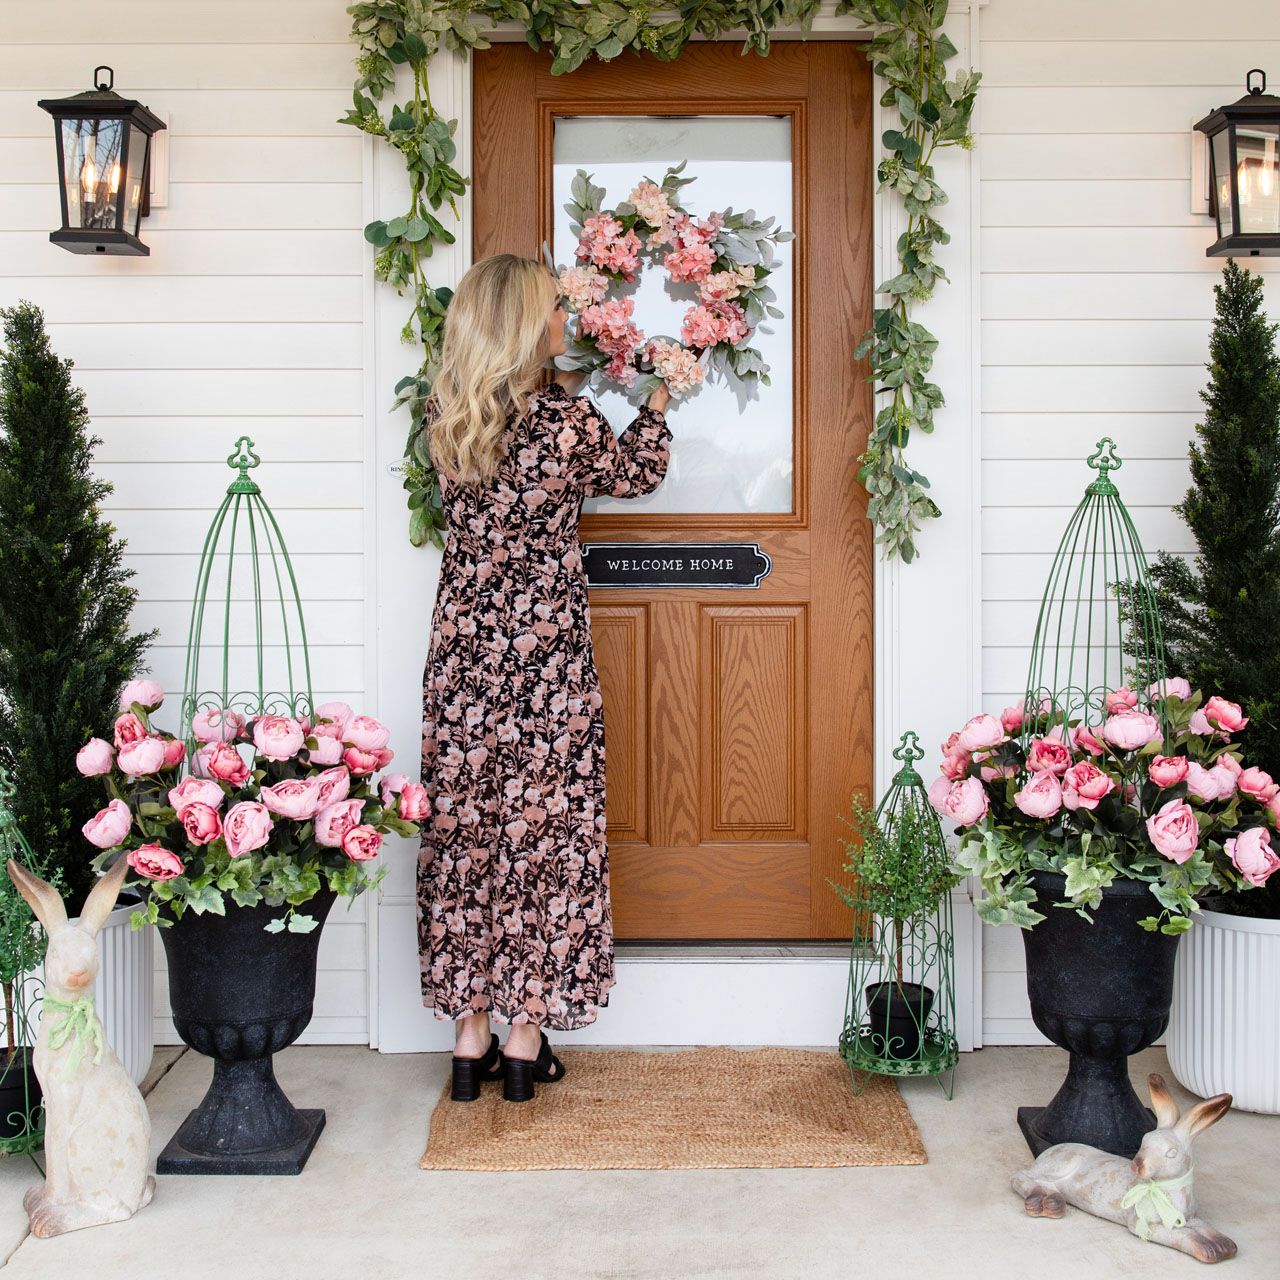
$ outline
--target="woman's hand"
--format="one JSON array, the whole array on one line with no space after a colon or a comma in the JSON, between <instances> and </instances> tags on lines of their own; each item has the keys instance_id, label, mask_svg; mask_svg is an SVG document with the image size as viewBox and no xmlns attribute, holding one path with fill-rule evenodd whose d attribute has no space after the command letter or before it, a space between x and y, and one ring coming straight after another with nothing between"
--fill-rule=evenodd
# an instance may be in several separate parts
<instances>
[{"instance_id":1,"label":"woman's hand","mask_svg":"<svg viewBox=\"0 0 1280 1280\"><path fill-rule=\"evenodd\" d=\"M556 368L553 380L564 388L569 395L577 395L587 377L587 372L583 370L564 370Z\"/></svg>"},{"instance_id":2,"label":"woman's hand","mask_svg":"<svg viewBox=\"0 0 1280 1280\"><path fill-rule=\"evenodd\" d=\"M665 383L659 383L651 393L647 401L647 406L657 412L665 414L671 399L671 395Z\"/></svg>"}]
</instances>

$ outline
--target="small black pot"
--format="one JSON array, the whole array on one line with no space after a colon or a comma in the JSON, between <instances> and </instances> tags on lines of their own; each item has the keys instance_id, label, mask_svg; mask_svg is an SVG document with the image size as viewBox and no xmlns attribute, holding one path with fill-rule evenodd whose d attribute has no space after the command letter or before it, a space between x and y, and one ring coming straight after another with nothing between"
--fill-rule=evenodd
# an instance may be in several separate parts
<instances>
[{"instance_id":1,"label":"small black pot","mask_svg":"<svg viewBox=\"0 0 1280 1280\"><path fill-rule=\"evenodd\" d=\"M311 1021L316 983L317 954L322 927L337 896L327 888L298 909L319 921L311 933L266 932L265 925L285 912L284 907L237 907L228 900L225 916L187 911L173 927L160 930L168 961L170 998L175 1025L183 1042L214 1060L213 1080L201 1105L188 1116L157 1161L158 1173L298 1174L302 1170L326 1121L324 1110L295 1110L275 1079L271 1056L294 1042Z\"/></svg>"},{"instance_id":2,"label":"small black pot","mask_svg":"<svg viewBox=\"0 0 1280 1280\"><path fill-rule=\"evenodd\" d=\"M931 988L914 983L885 982L870 984L864 991L872 1041L886 1059L909 1060L918 1056L921 1042L921 1033L927 1022L935 994Z\"/></svg>"},{"instance_id":3,"label":"small black pot","mask_svg":"<svg viewBox=\"0 0 1280 1280\"><path fill-rule=\"evenodd\" d=\"M1065 876L1037 871L1030 876L1045 920L1023 932L1029 997L1034 1024L1045 1036L1070 1052L1068 1075L1048 1107L1019 1107L1017 1121L1034 1155L1062 1141L1084 1143L1127 1158L1135 1155L1144 1134L1156 1126L1153 1113L1141 1103L1128 1078L1127 1057L1153 1044L1168 1026L1178 936L1143 930L1137 922L1159 910L1145 882L1120 878L1107 888L1090 924L1071 910L1052 905L1065 897Z\"/></svg>"},{"instance_id":4,"label":"small black pot","mask_svg":"<svg viewBox=\"0 0 1280 1280\"><path fill-rule=\"evenodd\" d=\"M7 1142L24 1137L41 1123L42 1089L34 1068L34 1050L27 1046L20 1046L11 1063L6 1049L0 1048L0 1141Z\"/></svg>"}]
</instances>

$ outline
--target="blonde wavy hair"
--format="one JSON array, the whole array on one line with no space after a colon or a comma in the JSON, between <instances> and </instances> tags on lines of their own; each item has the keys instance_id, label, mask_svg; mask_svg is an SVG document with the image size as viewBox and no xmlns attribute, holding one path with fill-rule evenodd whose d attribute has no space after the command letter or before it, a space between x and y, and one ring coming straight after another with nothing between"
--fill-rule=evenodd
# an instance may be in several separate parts
<instances>
[{"instance_id":1,"label":"blonde wavy hair","mask_svg":"<svg viewBox=\"0 0 1280 1280\"><path fill-rule=\"evenodd\" d=\"M489 256L470 266L461 279L446 313L440 368L432 384L433 417L430 424L429 449L435 468L455 483L466 484L491 479L501 462L501 441L510 415L524 415L530 394L538 386L547 357L547 318L560 291L558 282L548 267L536 260L506 253Z\"/></svg>"}]
</instances>

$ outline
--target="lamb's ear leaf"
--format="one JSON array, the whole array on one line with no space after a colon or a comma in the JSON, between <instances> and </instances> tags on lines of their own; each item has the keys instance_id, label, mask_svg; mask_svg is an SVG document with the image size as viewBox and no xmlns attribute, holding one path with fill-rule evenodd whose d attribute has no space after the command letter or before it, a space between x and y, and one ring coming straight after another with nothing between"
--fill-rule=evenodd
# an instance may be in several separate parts
<instances>
[{"instance_id":1,"label":"lamb's ear leaf","mask_svg":"<svg viewBox=\"0 0 1280 1280\"><path fill-rule=\"evenodd\" d=\"M60 897L53 887L11 858L7 862L8 873L15 886L31 908L37 919L50 936L67 922L65 907Z\"/></svg>"}]
</instances>

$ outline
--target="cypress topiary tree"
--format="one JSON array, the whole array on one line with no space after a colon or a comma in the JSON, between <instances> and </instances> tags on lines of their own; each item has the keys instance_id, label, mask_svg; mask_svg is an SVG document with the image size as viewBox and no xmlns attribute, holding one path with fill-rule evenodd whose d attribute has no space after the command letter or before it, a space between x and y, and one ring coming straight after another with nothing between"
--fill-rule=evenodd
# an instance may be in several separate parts
<instances>
[{"instance_id":1,"label":"cypress topiary tree","mask_svg":"<svg viewBox=\"0 0 1280 1280\"><path fill-rule=\"evenodd\" d=\"M70 912L77 913L95 877L89 861L97 851L85 841L79 828L100 808L100 783L80 776L74 758L86 739L110 729L122 685L140 673L144 652L156 633L132 634L129 620L136 596L123 560L124 545L98 508L112 487L92 474L92 452L101 441L90 435L84 392L71 383L72 362L51 351L40 308L25 302L0 312L4 344L0 364L0 753L14 785L12 811L31 846L61 869Z\"/></svg>"},{"instance_id":2,"label":"cypress topiary tree","mask_svg":"<svg viewBox=\"0 0 1280 1280\"><path fill-rule=\"evenodd\" d=\"M1241 703L1250 722L1239 739L1246 759L1280 779L1280 358L1275 343L1278 325L1269 323L1263 309L1264 282L1229 259L1216 292L1216 319L1210 342L1210 385L1200 393L1207 409L1190 450L1192 486L1175 510L1185 519L1199 549L1193 563L1162 552L1151 574L1163 620L1168 672L1185 675L1194 686ZM1280 890L1268 888L1269 914L1280 914Z\"/></svg>"}]
</instances>

